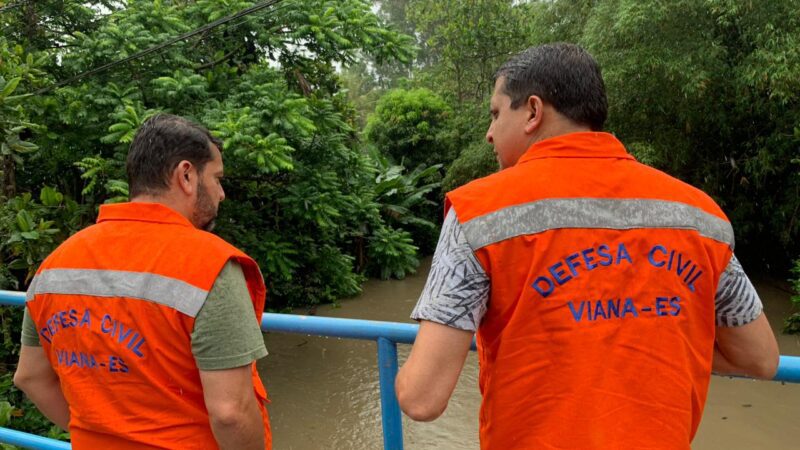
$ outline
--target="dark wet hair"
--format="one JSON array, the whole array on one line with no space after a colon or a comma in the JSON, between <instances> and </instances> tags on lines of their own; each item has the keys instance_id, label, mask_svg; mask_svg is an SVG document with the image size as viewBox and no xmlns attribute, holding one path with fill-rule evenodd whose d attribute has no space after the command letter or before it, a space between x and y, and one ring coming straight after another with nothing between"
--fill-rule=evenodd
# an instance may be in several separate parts
<instances>
[{"instance_id":1,"label":"dark wet hair","mask_svg":"<svg viewBox=\"0 0 800 450\"><path fill-rule=\"evenodd\" d=\"M129 193L131 198L144 194L156 194L168 188L170 174L182 160L190 161L201 173L206 164L213 159L210 143L222 150L222 142L214 138L206 128L182 117L168 114L157 114L146 120L137 132L129 149L126 165L129 185Z\"/></svg>"},{"instance_id":2,"label":"dark wet hair","mask_svg":"<svg viewBox=\"0 0 800 450\"><path fill-rule=\"evenodd\" d=\"M495 74L494 79L504 78L503 92L511 98L511 108L515 109L523 105L531 95L539 96L543 101L552 105L557 111L576 123L588 126L594 131L601 131L606 120L608 107L604 84L599 66L593 57L582 48L574 44L564 43L553 43L530 48L515 56L501 66Z\"/></svg>"}]
</instances>

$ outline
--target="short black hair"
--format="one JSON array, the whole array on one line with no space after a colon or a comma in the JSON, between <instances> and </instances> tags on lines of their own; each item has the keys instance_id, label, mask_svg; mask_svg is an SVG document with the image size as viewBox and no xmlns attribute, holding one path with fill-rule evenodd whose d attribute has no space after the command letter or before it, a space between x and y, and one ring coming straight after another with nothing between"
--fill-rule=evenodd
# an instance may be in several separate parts
<instances>
[{"instance_id":1,"label":"short black hair","mask_svg":"<svg viewBox=\"0 0 800 450\"><path fill-rule=\"evenodd\" d=\"M601 131L606 120L608 107L604 83L599 65L591 55L578 45L567 43L553 43L530 48L515 56L501 66L495 74L494 79L504 78L503 92L511 98L511 108L516 109L526 102L530 96L535 95L553 106L557 111L576 123L588 126L594 131Z\"/></svg>"},{"instance_id":2,"label":"short black hair","mask_svg":"<svg viewBox=\"0 0 800 450\"><path fill-rule=\"evenodd\" d=\"M187 160L197 167L198 171L202 171L206 163L212 160L211 143L222 151L222 143L217 139L204 127L187 119L169 114L156 114L145 121L137 132L132 142L128 153L126 165L129 185L129 194L131 198L144 194L158 194L168 188L170 175L181 160Z\"/></svg>"}]
</instances>

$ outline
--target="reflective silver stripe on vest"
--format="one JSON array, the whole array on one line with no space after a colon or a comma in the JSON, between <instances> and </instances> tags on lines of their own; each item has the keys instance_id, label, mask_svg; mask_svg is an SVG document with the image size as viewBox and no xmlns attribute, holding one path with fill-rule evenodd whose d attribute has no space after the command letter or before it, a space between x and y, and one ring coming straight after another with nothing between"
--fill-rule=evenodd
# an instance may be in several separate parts
<instances>
[{"instance_id":1,"label":"reflective silver stripe on vest","mask_svg":"<svg viewBox=\"0 0 800 450\"><path fill-rule=\"evenodd\" d=\"M601 228L622 230L644 228L661 228L694 230L703 236L727 244L733 249L734 243L734 235L730 223L691 205L670 201L642 199L565 198L567 199L548 199L508 207L470 220L461 225L470 244L474 250L514 237L533 234L560 228Z\"/></svg>"},{"instance_id":2,"label":"reflective silver stripe on vest","mask_svg":"<svg viewBox=\"0 0 800 450\"><path fill-rule=\"evenodd\" d=\"M100 297L125 297L145 300L173 308L191 317L196 317L208 295L208 291L198 288L180 280L150 273L107 270L79 269L49 269L37 274L26 294L27 301L31 301L35 295L42 294L84 295Z\"/></svg>"}]
</instances>

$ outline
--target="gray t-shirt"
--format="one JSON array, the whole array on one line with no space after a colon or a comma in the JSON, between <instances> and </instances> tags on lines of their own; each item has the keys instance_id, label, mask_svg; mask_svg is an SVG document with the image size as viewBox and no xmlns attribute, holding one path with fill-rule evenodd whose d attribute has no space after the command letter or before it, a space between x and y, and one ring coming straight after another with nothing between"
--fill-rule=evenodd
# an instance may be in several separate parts
<instances>
[{"instance_id":1,"label":"gray t-shirt","mask_svg":"<svg viewBox=\"0 0 800 450\"><path fill-rule=\"evenodd\" d=\"M194 329L191 335L192 351L199 369L204 370L221 370L244 366L267 355L266 349L258 320L256 320L243 272L241 266L233 261L228 261L219 274L204 304L195 318ZM41 346L35 324L25 308L21 339L22 344L28 346Z\"/></svg>"},{"instance_id":2,"label":"gray t-shirt","mask_svg":"<svg viewBox=\"0 0 800 450\"><path fill-rule=\"evenodd\" d=\"M477 331L488 305L490 290L490 281L467 241L456 215L455 210L451 208L444 221L432 264L430 273L417 304L411 315L411 319L431 321L466 331ZM721 275L715 300L716 322L717 326L726 327L742 326L755 320L763 310L762 302L736 257L733 255L725 270Z\"/></svg>"}]
</instances>

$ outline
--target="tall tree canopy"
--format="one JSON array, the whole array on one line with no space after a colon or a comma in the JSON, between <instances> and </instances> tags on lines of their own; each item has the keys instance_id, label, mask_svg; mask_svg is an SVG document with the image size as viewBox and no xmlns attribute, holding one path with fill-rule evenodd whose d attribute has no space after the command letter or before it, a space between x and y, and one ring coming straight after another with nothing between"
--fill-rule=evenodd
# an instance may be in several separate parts
<instances>
[{"instance_id":1,"label":"tall tree canopy","mask_svg":"<svg viewBox=\"0 0 800 450\"><path fill-rule=\"evenodd\" d=\"M227 201L222 204L218 232L252 254L261 265L270 286L270 306L275 307L331 301L359 292L364 270L400 276L415 269L417 252L405 231L386 224L376 193L382 166L360 149L353 109L341 89L336 67L350 65L364 54L376 61L408 61L412 55L411 39L385 23L365 0L283 0L214 28L205 25L263 3L251 1L179 0L83 1L30 1L0 14L0 47L17 73L2 74L6 83L17 84L15 94L26 94L104 65L118 62L192 31L199 32L157 50L34 96L1 100L0 124L13 145L4 160L13 171L4 170L7 199L12 200L15 193L32 193L26 201L6 202L3 234L22 231L21 242L41 245L38 254L28 247L0 244L5 269L4 287L27 280L43 254L72 231L92 221L98 204L127 199L124 164L127 149L139 124L156 112L169 112L198 120L224 141ZM57 237L45 241L41 233L32 234L27 222L15 220L21 214L29 217L33 228L44 222ZM57 204L43 207L38 195L45 186L62 196ZM75 216L68 222L54 216L56 210L63 211L69 201L85 207L72 207Z\"/></svg>"},{"instance_id":2,"label":"tall tree canopy","mask_svg":"<svg viewBox=\"0 0 800 450\"><path fill-rule=\"evenodd\" d=\"M651 3L633 0L467 1L398 0L386 16L399 17L398 4L404 5L404 18L414 24L419 52L413 83L427 87L449 102L456 118L452 125L458 131L460 155L448 170L443 184L448 190L495 169L489 147L481 143L488 122L487 105L493 71L512 54L545 42L566 41L580 43L597 58L604 72L611 110L607 129L617 135L639 159L705 190L720 203L733 221L741 255L759 258L770 267L784 268L800 251L800 96L800 1L786 0L757 3L746 0L668 0Z\"/></svg>"}]
</instances>

